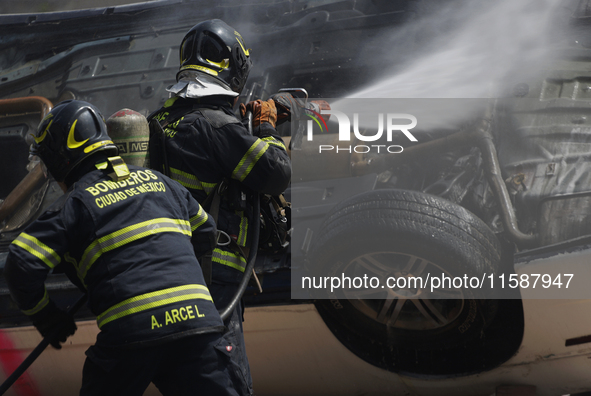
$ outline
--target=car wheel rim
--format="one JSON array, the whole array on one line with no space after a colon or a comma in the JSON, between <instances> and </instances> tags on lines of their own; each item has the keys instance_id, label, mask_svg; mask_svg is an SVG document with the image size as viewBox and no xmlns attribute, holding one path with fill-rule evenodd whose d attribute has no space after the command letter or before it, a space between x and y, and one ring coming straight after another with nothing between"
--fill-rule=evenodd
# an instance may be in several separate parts
<instances>
[{"instance_id":1,"label":"car wheel rim","mask_svg":"<svg viewBox=\"0 0 591 396\"><path fill-rule=\"evenodd\" d=\"M431 291L430 283L433 277L448 277L454 279L445 269L430 261L417 256L395 252L373 252L356 257L345 266L342 280L344 297L358 310L375 321L385 325L393 330L430 331L442 328L455 321L462 313L465 302L463 290L452 288L435 288Z\"/></svg>"}]
</instances>

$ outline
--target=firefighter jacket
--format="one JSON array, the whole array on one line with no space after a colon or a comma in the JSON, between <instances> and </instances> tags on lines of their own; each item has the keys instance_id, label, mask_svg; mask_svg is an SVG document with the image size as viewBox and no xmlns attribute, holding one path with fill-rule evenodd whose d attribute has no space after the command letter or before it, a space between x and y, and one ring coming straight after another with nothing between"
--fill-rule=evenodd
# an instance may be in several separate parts
<instances>
[{"instance_id":1,"label":"firefighter jacket","mask_svg":"<svg viewBox=\"0 0 591 396\"><path fill-rule=\"evenodd\" d=\"M214 249L212 260L212 281L228 283L239 283L245 271L246 259L242 248L251 246L249 224L253 218L252 199L258 199L259 194L280 195L287 187L291 178L291 163L284 144L274 128L268 123L262 125L257 137L249 134L248 130L235 116L228 98L223 96L196 99L174 98L168 100L163 107L151 115L150 119L158 120L163 127L165 152L170 176L185 186L200 203L204 204L208 195L223 181L227 183L221 194L221 202L217 222L217 228L227 234L234 243L219 245ZM162 171L163 164L153 163L150 154L151 167ZM155 142L150 138L150 153Z\"/></svg>"},{"instance_id":2,"label":"firefighter jacket","mask_svg":"<svg viewBox=\"0 0 591 396\"><path fill-rule=\"evenodd\" d=\"M100 332L97 338L97 345L119 346L156 343L194 334L223 331L223 325L205 283L196 255L213 248L216 225L185 188L156 171L129 165L130 177L115 183L103 170L93 170L74 183L64 195L10 244L5 273L11 294L21 309L34 320L50 302L44 283L47 275L53 268L64 265L73 266L82 285L87 291L89 308L96 317Z\"/></svg>"}]
</instances>

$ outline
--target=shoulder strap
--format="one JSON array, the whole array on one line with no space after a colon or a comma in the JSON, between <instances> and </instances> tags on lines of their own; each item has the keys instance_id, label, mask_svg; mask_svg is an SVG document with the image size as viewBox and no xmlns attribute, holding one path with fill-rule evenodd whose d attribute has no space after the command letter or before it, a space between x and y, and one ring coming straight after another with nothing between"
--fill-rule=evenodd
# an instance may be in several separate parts
<instances>
[{"instance_id":1,"label":"shoulder strap","mask_svg":"<svg viewBox=\"0 0 591 396\"><path fill-rule=\"evenodd\" d=\"M201 206L212 218L217 226L221 195L225 189L225 178L216 187L207 197L203 202ZM209 286L212 280L212 261L213 249L200 258L200 262L205 282ZM221 231L218 230L215 243L217 245Z\"/></svg>"},{"instance_id":2,"label":"shoulder strap","mask_svg":"<svg viewBox=\"0 0 591 396\"><path fill-rule=\"evenodd\" d=\"M170 177L170 168L169 168L167 155L165 147L165 133L162 126L159 121L153 118L149 122L149 143L148 150L150 166L153 169L163 172L165 175Z\"/></svg>"}]
</instances>

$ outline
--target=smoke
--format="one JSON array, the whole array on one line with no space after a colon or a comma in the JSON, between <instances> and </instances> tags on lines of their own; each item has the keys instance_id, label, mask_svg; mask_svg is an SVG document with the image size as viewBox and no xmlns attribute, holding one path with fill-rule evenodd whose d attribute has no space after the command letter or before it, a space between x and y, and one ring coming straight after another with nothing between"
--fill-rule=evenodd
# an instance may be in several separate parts
<instances>
[{"instance_id":1,"label":"smoke","mask_svg":"<svg viewBox=\"0 0 591 396\"><path fill-rule=\"evenodd\" d=\"M495 89L500 83L525 77L529 78L538 73L552 61L552 49L560 38L559 23L565 11L564 0L496 0L481 2L460 2L443 8L429 17L418 21L412 30L437 32L440 27L443 34L436 38L401 71L391 75L387 73L374 84L349 96L359 98L487 98L496 95Z\"/></svg>"},{"instance_id":2,"label":"smoke","mask_svg":"<svg viewBox=\"0 0 591 396\"><path fill-rule=\"evenodd\" d=\"M395 32L394 36L407 34L413 37L422 32L429 32L436 37L427 44L423 44L404 66L384 73L374 84L332 104L333 109L348 113L375 115L364 118L375 121L359 123L362 128L376 129L375 113L401 113L400 108L419 119L417 131L453 128L469 119L481 115L490 98L506 96L520 82L539 84L543 71L553 64L557 45L564 40L564 23L573 12L565 7L564 0L519 0L463 1L451 3L426 18L421 19L403 31ZM399 100L381 101L377 98L407 98L404 102ZM394 42L400 38L390 37Z\"/></svg>"}]
</instances>

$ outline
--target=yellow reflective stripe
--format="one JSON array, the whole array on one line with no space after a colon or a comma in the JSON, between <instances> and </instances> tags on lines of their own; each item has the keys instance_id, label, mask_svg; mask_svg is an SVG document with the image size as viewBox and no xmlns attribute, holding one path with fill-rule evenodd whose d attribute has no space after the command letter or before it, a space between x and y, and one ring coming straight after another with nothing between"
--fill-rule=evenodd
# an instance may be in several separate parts
<instances>
[{"instance_id":1,"label":"yellow reflective stripe","mask_svg":"<svg viewBox=\"0 0 591 396\"><path fill-rule=\"evenodd\" d=\"M282 142L271 136L260 139L270 144L277 146L283 149L284 150L286 150L286 148L284 144Z\"/></svg>"},{"instance_id":2,"label":"yellow reflective stripe","mask_svg":"<svg viewBox=\"0 0 591 396\"><path fill-rule=\"evenodd\" d=\"M171 98L167 99L163 106L165 108L172 106L174 103L179 97L176 96ZM159 113L155 118L161 115ZM168 113L165 114L168 115Z\"/></svg>"},{"instance_id":3,"label":"yellow reflective stripe","mask_svg":"<svg viewBox=\"0 0 591 396\"><path fill-rule=\"evenodd\" d=\"M268 144L260 139L257 139L240 161L236 167L233 172L232 176L242 182L245 179L261 156L265 153L269 146Z\"/></svg>"},{"instance_id":4,"label":"yellow reflective stripe","mask_svg":"<svg viewBox=\"0 0 591 396\"><path fill-rule=\"evenodd\" d=\"M70 252L66 252L64 255L64 257L65 261L72 264L76 269L78 266L77 260L73 257L71 256Z\"/></svg>"},{"instance_id":5,"label":"yellow reflective stripe","mask_svg":"<svg viewBox=\"0 0 591 396\"><path fill-rule=\"evenodd\" d=\"M161 290L144 294L127 299L109 308L101 314L97 316L97 323L99 328L112 321L128 315L159 307L173 303L194 299L201 299L209 301L213 301L209 291L206 286L197 284L190 284Z\"/></svg>"},{"instance_id":6,"label":"yellow reflective stripe","mask_svg":"<svg viewBox=\"0 0 591 396\"><path fill-rule=\"evenodd\" d=\"M246 56L249 56L249 50L245 49L241 40L242 38L239 34L237 35L241 38L239 40L238 36L236 39Z\"/></svg>"},{"instance_id":7,"label":"yellow reflective stripe","mask_svg":"<svg viewBox=\"0 0 591 396\"><path fill-rule=\"evenodd\" d=\"M89 139L89 138L86 139L82 141L76 141L75 136L75 129L78 119L76 119L73 123L69 131L68 137L67 140L67 146L68 148L73 150L80 147L81 146L86 143Z\"/></svg>"},{"instance_id":8,"label":"yellow reflective stripe","mask_svg":"<svg viewBox=\"0 0 591 396\"><path fill-rule=\"evenodd\" d=\"M239 226L239 232L237 240L237 244L240 246L246 246L247 237L248 225L248 219L240 213L236 213L241 216L241 218Z\"/></svg>"},{"instance_id":9,"label":"yellow reflective stripe","mask_svg":"<svg viewBox=\"0 0 591 396\"><path fill-rule=\"evenodd\" d=\"M79 276L83 279L93 263L104 253L145 237L156 234L166 232L176 232L184 234L190 237L192 235L191 228L191 224L186 220L163 218L156 218L126 227L96 240L89 245L82 256L79 271Z\"/></svg>"},{"instance_id":10,"label":"yellow reflective stripe","mask_svg":"<svg viewBox=\"0 0 591 396\"><path fill-rule=\"evenodd\" d=\"M114 144L113 141L109 140L104 140L102 141L101 141L86 147L84 150L85 153L88 153L102 146L110 144Z\"/></svg>"},{"instance_id":11,"label":"yellow reflective stripe","mask_svg":"<svg viewBox=\"0 0 591 396\"><path fill-rule=\"evenodd\" d=\"M219 72L220 72L224 70L229 67L230 61L229 63L229 59L225 59L220 62L215 62L208 59L205 60L212 65L216 66L220 69Z\"/></svg>"},{"instance_id":12,"label":"yellow reflective stripe","mask_svg":"<svg viewBox=\"0 0 591 396\"><path fill-rule=\"evenodd\" d=\"M208 218L208 215L206 211L199 205L199 210L196 216L195 216L190 219L191 229L194 233L195 230L206 222Z\"/></svg>"},{"instance_id":13,"label":"yellow reflective stripe","mask_svg":"<svg viewBox=\"0 0 591 396\"><path fill-rule=\"evenodd\" d=\"M34 256L42 260L49 268L53 268L61 262L60 256L52 249L48 246L43 243L36 238L30 235L23 232L15 239L12 243L20 247Z\"/></svg>"},{"instance_id":14,"label":"yellow reflective stripe","mask_svg":"<svg viewBox=\"0 0 591 396\"><path fill-rule=\"evenodd\" d=\"M180 184L189 189L203 190L208 194L215 189L217 183L211 183L201 182L196 176L186 172L174 168L170 168L172 178L180 183Z\"/></svg>"},{"instance_id":15,"label":"yellow reflective stripe","mask_svg":"<svg viewBox=\"0 0 591 396\"><path fill-rule=\"evenodd\" d=\"M35 135L31 134L33 137L36 143L39 144L44 140L47 134L48 130L51 126L54 120L52 119L47 126L43 132L40 137L36 137ZM51 115L52 117L54 116L52 115ZM45 120L46 119L42 120L45 121Z\"/></svg>"},{"instance_id":16,"label":"yellow reflective stripe","mask_svg":"<svg viewBox=\"0 0 591 396\"><path fill-rule=\"evenodd\" d=\"M46 307L49 302L49 299L48 294L46 289L45 288L44 294L40 302L33 308L29 310L21 310L24 314L29 316L35 314L39 312L44 308Z\"/></svg>"},{"instance_id":17,"label":"yellow reflective stripe","mask_svg":"<svg viewBox=\"0 0 591 396\"><path fill-rule=\"evenodd\" d=\"M220 264L225 265L243 272L245 271L246 264L246 260L242 257L240 255L225 251L218 248L215 248L212 255L212 261Z\"/></svg>"},{"instance_id":18,"label":"yellow reflective stripe","mask_svg":"<svg viewBox=\"0 0 591 396\"><path fill-rule=\"evenodd\" d=\"M200 65L185 65L180 68L179 71L183 71L188 69L192 69L201 71L211 75L217 76L218 72L210 68L205 67Z\"/></svg>"},{"instance_id":19,"label":"yellow reflective stripe","mask_svg":"<svg viewBox=\"0 0 591 396\"><path fill-rule=\"evenodd\" d=\"M75 258L71 256L69 252L66 252L64 256L65 261L73 265L75 267L73 268L78 268L78 262ZM87 286L84 281L84 278L83 280L78 272L77 275L82 284L86 289L87 287Z\"/></svg>"}]
</instances>

